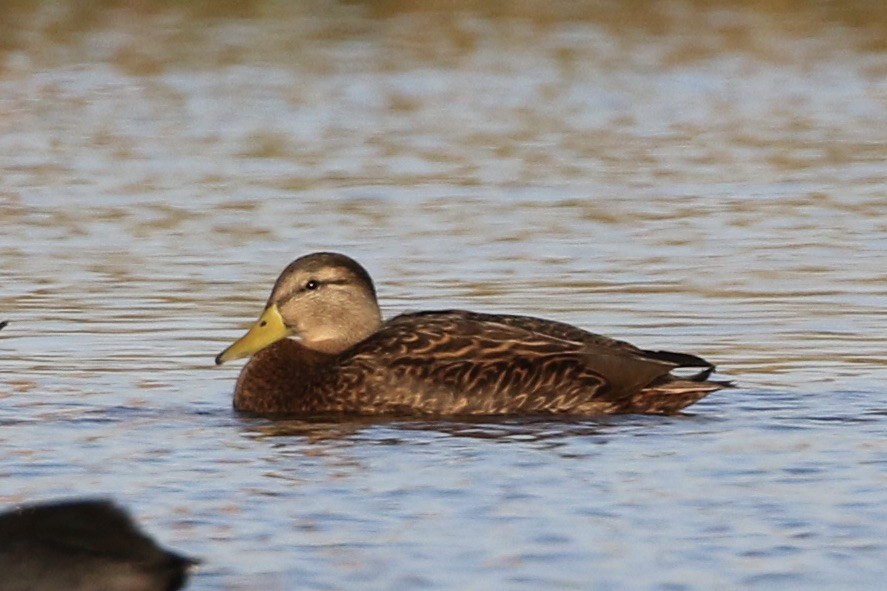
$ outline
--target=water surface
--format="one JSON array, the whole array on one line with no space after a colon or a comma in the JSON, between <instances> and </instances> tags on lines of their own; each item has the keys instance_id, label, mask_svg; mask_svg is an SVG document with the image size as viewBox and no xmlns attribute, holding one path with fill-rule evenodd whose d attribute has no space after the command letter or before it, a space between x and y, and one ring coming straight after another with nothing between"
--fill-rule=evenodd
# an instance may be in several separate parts
<instances>
[{"instance_id":1,"label":"water surface","mask_svg":"<svg viewBox=\"0 0 887 591\"><path fill-rule=\"evenodd\" d=\"M112 494L164 543L205 560L192 589L663 589L878 588L887 572L887 360L887 167L887 23L876 1L823 6L802 2L547 3L538 6L463 2L455 8L424 9L423 3L241 3L221 11L187 3L25 3L0 9L0 316L11 321L0 336L0 505L71 495ZM211 361L258 315L275 277L292 258L322 248L357 257L375 277L384 313L451 306L546 316L649 347L688 351L715 361L741 388L714 394L677 417L610 417L576 420L274 422L235 415L229 403L238 364L216 368Z\"/></svg>"}]
</instances>

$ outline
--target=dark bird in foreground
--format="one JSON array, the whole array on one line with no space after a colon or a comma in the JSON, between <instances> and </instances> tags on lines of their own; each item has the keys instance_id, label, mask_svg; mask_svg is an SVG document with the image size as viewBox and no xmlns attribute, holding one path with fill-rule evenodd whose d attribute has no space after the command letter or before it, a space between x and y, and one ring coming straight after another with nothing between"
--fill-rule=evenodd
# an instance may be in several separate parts
<instances>
[{"instance_id":1,"label":"dark bird in foreground","mask_svg":"<svg viewBox=\"0 0 887 591\"><path fill-rule=\"evenodd\" d=\"M674 413L730 383L708 379L715 366L694 355L640 349L626 342L587 332L567 324L526 316L486 314L457 310L405 313L383 322L370 275L355 261L340 253L313 253L297 259L286 268L275 283L264 311L250 331L215 358L217 364L252 355L239 377L234 392L235 409L262 414L300 415L337 413L434 416L563 414L590 415L621 413ZM696 372L682 377L671 374L676 368L693 368Z\"/></svg>"},{"instance_id":2,"label":"dark bird in foreground","mask_svg":"<svg viewBox=\"0 0 887 591\"><path fill-rule=\"evenodd\" d=\"M107 500L70 500L50 503L23 506L0 514L0 591L176 591L186 583L189 570L196 561L162 548L140 531L125 512Z\"/></svg>"}]
</instances>

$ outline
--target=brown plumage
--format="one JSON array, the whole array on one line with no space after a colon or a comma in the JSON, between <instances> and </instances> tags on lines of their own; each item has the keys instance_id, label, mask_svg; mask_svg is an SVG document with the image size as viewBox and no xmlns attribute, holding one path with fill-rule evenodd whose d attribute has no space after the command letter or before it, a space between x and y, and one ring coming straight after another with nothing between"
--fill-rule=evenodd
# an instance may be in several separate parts
<instances>
[{"instance_id":1,"label":"brown plumage","mask_svg":"<svg viewBox=\"0 0 887 591\"><path fill-rule=\"evenodd\" d=\"M253 354L237 381L233 401L236 409L255 413L295 415L337 413L408 415L464 415L674 413L729 383L707 380L715 366L694 355L640 349L628 343L591 333L566 324L533 317L477 313L455 310L402 314L382 323L371 278L359 264L342 254L316 253L297 259L284 270L273 289L264 313L250 332L217 357L217 363ZM677 377L669 372L680 367L699 369L693 376Z\"/></svg>"}]
</instances>

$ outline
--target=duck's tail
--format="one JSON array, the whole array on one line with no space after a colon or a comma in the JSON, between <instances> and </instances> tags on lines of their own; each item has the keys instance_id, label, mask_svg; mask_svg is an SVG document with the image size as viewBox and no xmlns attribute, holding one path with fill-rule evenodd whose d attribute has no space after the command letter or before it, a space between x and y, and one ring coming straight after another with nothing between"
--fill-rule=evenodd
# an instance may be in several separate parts
<instances>
[{"instance_id":1,"label":"duck's tail","mask_svg":"<svg viewBox=\"0 0 887 591\"><path fill-rule=\"evenodd\" d=\"M625 404L633 412L660 414L674 414L717 390L734 387L733 381L709 380L709 376L715 371L715 366L701 358L693 355L666 351L643 351L646 357L674 364L676 369L689 368L699 368L698 372L687 375L677 375L667 374L658 378L644 388L628 397Z\"/></svg>"},{"instance_id":2,"label":"duck's tail","mask_svg":"<svg viewBox=\"0 0 887 591\"><path fill-rule=\"evenodd\" d=\"M734 387L733 382L712 380L699 382L685 379L672 379L674 380L645 388L630 396L626 402L632 413L666 414L675 414L711 393L724 388Z\"/></svg>"}]
</instances>

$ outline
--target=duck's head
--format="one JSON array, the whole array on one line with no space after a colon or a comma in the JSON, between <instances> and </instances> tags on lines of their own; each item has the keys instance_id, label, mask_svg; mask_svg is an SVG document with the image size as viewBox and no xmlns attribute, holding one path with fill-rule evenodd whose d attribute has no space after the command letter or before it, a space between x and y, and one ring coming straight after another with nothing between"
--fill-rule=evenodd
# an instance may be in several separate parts
<instances>
[{"instance_id":1,"label":"duck's head","mask_svg":"<svg viewBox=\"0 0 887 591\"><path fill-rule=\"evenodd\" d=\"M366 338L381 326L381 317L372 280L364 268L351 258L338 253L320 252L300 257L287 266L275 283L264 312L248 332L216 357L216 364L249 356L286 337L296 338L307 348L329 353L338 353Z\"/></svg>"}]
</instances>

